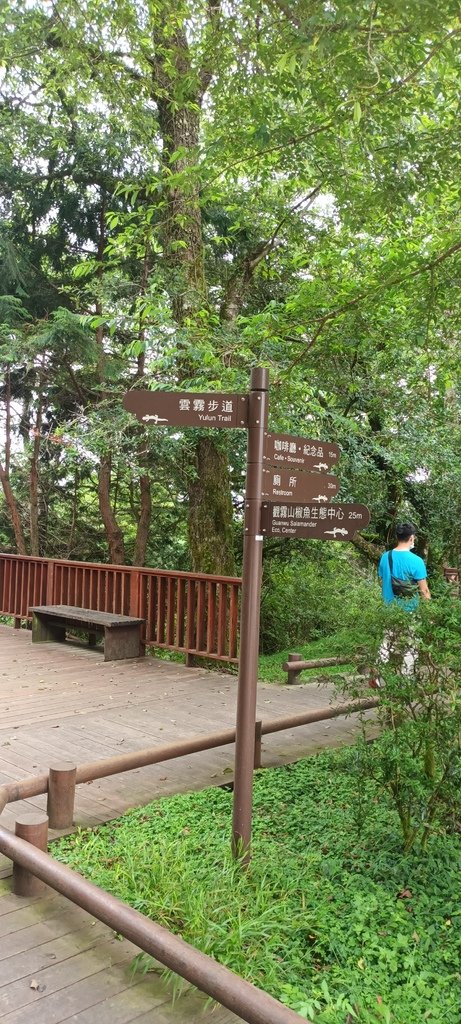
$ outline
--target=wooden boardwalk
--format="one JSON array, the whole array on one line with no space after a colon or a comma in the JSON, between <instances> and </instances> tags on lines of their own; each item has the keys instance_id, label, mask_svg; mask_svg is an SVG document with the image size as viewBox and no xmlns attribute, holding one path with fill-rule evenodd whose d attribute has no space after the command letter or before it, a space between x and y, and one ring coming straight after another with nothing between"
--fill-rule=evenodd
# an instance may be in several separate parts
<instances>
[{"instance_id":1,"label":"wooden boardwalk","mask_svg":"<svg viewBox=\"0 0 461 1024\"><path fill-rule=\"evenodd\" d=\"M206 1007L206 1000L198 993L189 991L172 1006L171 991L156 973L133 976L129 965L139 950L128 941L119 939L105 926L63 898L51 892L40 899L26 900L11 895L9 881L4 879L0 884L0 1019L3 1024L116 1024L240 1024L242 1020L223 1008Z\"/></svg>"},{"instance_id":2,"label":"wooden boardwalk","mask_svg":"<svg viewBox=\"0 0 461 1024\"><path fill-rule=\"evenodd\" d=\"M70 644L31 645L31 633L0 626L0 784L45 771L52 763L64 759L79 763L228 728L235 725L236 677L149 658L104 664L100 651ZM184 997L172 1009L171 995L156 976L132 979L128 965L136 950L129 943L116 941L110 931L54 893L35 901L19 900L9 893L10 879L5 877L0 887L0 1024L59 1024L77 1021L82 1024L120 1024L124 1023L175 1024L197 1021L230 1024L240 1019L220 1008L203 1013L203 1002L198 995ZM233 746L226 746L82 785L77 790L75 821L82 826L95 825L160 796L229 782L232 777ZM263 737L263 765L276 765L306 756L323 747L350 742L358 726L353 717L325 722ZM330 702L334 688L298 685L291 688L260 684L257 715L264 720L325 706ZM45 796L7 806L0 818L3 826L13 829L18 812L45 807ZM0 857L0 874L9 876L11 865Z\"/></svg>"}]
</instances>

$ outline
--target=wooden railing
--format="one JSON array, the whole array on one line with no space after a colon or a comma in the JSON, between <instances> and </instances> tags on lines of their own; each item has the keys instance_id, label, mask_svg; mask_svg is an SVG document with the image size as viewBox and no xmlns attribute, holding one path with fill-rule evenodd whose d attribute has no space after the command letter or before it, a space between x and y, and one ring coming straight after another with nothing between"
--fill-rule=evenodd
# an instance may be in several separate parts
<instances>
[{"instance_id":1,"label":"wooden railing","mask_svg":"<svg viewBox=\"0 0 461 1024\"><path fill-rule=\"evenodd\" d=\"M0 553L0 613L17 619L30 619L29 607L40 604L62 604L141 617L146 620L144 641L148 645L180 652L190 657L200 657L237 663L239 597L242 580L236 578L124 566L85 563L6 554Z\"/></svg>"}]
</instances>

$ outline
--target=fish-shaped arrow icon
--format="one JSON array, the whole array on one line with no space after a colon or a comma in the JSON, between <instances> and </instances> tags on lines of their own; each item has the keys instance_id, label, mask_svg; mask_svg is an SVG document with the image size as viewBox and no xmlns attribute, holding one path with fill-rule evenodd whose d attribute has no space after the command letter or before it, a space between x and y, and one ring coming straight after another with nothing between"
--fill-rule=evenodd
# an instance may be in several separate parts
<instances>
[{"instance_id":1,"label":"fish-shaped arrow icon","mask_svg":"<svg viewBox=\"0 0 461 1024\"><path fill-rule=\"evenodd\" d=\"M328 497L324 495L320 495L311 499L313 500L311 501L320 502L328 502Z\"/></svg>"},{"instance_id":2,"label":"fish-shaped arrow icon","mask_svg":"<svg viewBox=\"0 0 461 1024\"><path fill-rule=\"evenodd\" d=\"M160 417L157 414L153 415L149 415L147 414L142 417L143 422L153 422L157 424L161 422L164 423L168 423L168 419Z\"/></svg>"},{"instance_id":3,"label":"fish-shaped arrow icon","mask_svg":"<svg viewBox=\"0 0 461 1024\"><path fill-rule=\"evenodd\" d=\"M329 531L325 531L324 530L325 534L332 534L335 539L336 535L348 536L348 530L344 528L335 528Z\"/></svg>"},{"instance_id":4,"label":"fish-shaped arrow icon","mask_svg":"<svg viewBox=\"0 0 461 1024\"><path fill-rule=\"evenodd\" d=\"M327 471L329 467L328 466L327 464L323 463L319 463L312 468L317 469L320 471L324 470Z\"/></svg>"}]
</instances>

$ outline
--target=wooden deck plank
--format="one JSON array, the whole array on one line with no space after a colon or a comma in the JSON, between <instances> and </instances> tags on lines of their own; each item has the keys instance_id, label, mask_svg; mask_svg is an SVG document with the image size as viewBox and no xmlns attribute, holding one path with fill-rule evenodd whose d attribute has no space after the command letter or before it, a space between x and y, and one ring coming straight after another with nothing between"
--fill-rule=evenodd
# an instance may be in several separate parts
<instances>
[{"instance_id":1,"label":"wooden deck plank","mask_svg":"<svg viewBox=\"0 0 461 1024\"><path fill-rule=\"evenodd\" d=\"M106 927L98 922L90 922L87 925L58 938L54 938L47 943L43 943L34 949L14 955L2 961L0 981L0 995L2 988L30 975L34 976L46 967L52 965L56 965L67 959L92 948L100 943L102 938L106 938Z\"/></svg>"},{"instance_id":2,"label":"wooden deck plank","mask_svg":"<svg viewBox=\"0 0 461 1024\"><path fill-rule=\"evenodd\" d=\"M10 935L36 924L42 919L47 920L55 905L55 901L54 894L50 892L48 897L41 900L30 905L19 904L16 908L0 918L0 938L6 935Z\"/></svg>"},{"instance_id":3,"label":"wooden deck plank","mask_svg":"<svg viewBox=\"0 0 461 1024\"><path fill-rule=\"evenodd\" d=\"M96 975L86 978L50 995L44 994L42 998L35 1003L33 1011L33 1024L60 1024L71 1016L90 1007L94 1008L94 1020L98 1021L99 1014L98 1005L117 993L134 987L129 970L126 965L117 965L101 971ZM31 1007L27 1005L7 1013L2 1018L2 1024L31 1024ZM153 1006L156 999L153 995Z\"/></svg>"},{"instance_id":4,"label":"wooden deck plank","mask_svg":"<svg viewBox=\"0 0 461 1024\"><path fill-rule=\"evenodd\" d=\"M31 925L20 930L6 935L0 938L0 961L21 952L32 950L56 937L70 933L82 927L82 912L76 906L64 911L59 911L46 920Z\"/></svg>"},{"instance_id":5,"label":"wooden deck plank","mask_svg":"<svg viewBox=\"0 0 461 1024\"><path fill-rule=\"evenodd\" d=\"M35 981L49 994L99 972L116 964L130 964L133 954L132 948L114 937L110 939L95 931L93 941L87 940L84 949L67 950L64 956L54 952L58 947L57 941L46 944L52 952L45 952L44 946L24 954L20 957L12 957L12 963L3 961L0 991L0 1015L27 1005L37 1001L37 989L31 988L31 982ZM3 967L8 968L10 973L9 985L3 981ZM75 933L70 933L68 946L75 945ZM11 972L16 968L16 975L13 979Z\"/></svg>"},{"instance_id":6,"label":"wooden deck plank","mask_svg":"<svg viewBox=\"0 0 461 1024\"><path fill-rule=\"evenodd\" d=\"M0 1018L3 1024L61 1024L75 1022L82 1024L128 1024L135 1021L147 1021L152 1024L239 1024L241 1019L218 1006L205 1011L205 998L190 990L173 1005L171 990L156 972L145 976L133 975L129 968L132 958L139 950L131 942L115 939L113 931L70 903L58 894L27 900L12 896L9 882L0 882L0 902L4 899L11 910L11 901L19 902L23 927L11 943L10 953L0 964ZM14 953L13 945L18 945L18 934L24 937L34 928L37 944L31 947L23 941L24 949ZM27 926L24 914L28 910L40 918L40 933L34 925ZM46 988L41 991L30 987L31 981Z\"/></svg>"},{"instance_id":7,"label":"wooden deck plank","mask_svg":"<svg viewBox=\"0 0 461 1024\"><path fill-rule=\"evenodd\" d=\"M223 1007L211 1006L206 1009L206 1002L204 998L194 994L186 996L173 1006L163 1007L155 1013L155 1018L149 1012L135 1018L131 1024L187 1024L225 1024L244 1024L242 1019ZM94 1024L88 1018L84 1024ZM106 1024L110 1024L109 1017ZM98 1024L102 1023L98 1019Z\"/></svg>"},{"instance_id":8,"label":"wooden deck plank","mask_svg":"<svg viewBox=\"0 0 461 1024\"><path fill-rule=\"evenodd\" d=\"M36 1006L40 1004L46 991L46 999L53 994L99 974L107 968L121 966L129 967L133 954L130 948L113 938L95 945L92 949L77 953L56 964L41 967L37 970L31 972L0 990L0 1017L19 1009L34 1006L33 1013L36 1014ZM34 983L38 984L38 989L30 986Z\"/></svg>"},{"instance_id":9,"label":"wooden deck plank","mask_svg":"<svg viewBox=\"0 0 461 1024\"><path fill-rule=\"evenodd\" d=\"M168 1024L173 1024L173 1019L162 1012L160 1017L156 1008L159 1004L153 1001L153 990L155 994L155 983L151 980L147 985L145 981L134 982L131 987L83 1011L66 1018L66 1024L130 1024L135 1021L145 1020L152 1024L161 1024L162 1020ZM187 1019L190 1024L194 1024L195 1017L183 1018L183 1022ZM164 1002L171 1002L171 995L164 996ZM200 1019L200 1024L208 1024L205 1019ZM227 1024L226 1020L222 1023Z\"/></svg>"}]
</instances>

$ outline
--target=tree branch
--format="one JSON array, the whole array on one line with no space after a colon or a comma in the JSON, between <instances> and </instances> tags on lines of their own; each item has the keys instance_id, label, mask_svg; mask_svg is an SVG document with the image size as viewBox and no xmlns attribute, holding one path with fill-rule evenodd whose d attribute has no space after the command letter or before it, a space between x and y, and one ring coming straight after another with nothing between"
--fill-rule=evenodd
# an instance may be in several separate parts
<instances>
[{"instance_id":1,"label":"tree branch","mask_svg":"<svg viewBox=\"0 0 461 1024\"><path fill-rule=\"evenodd\" d=\"M208 27L212 30L214 37L220 30L220 22L222 10L221 4L221 0L207 0L207 17ZM209 68L203 66L199 72L200 92L200 103L209 86L213 77L214 72Z\"/></svg>"},{"instance_id":2,"label":"tree branch","mask_svg":"<svg viewBox=\"0 0 461 1024\"><path fill-rule=\"evenodd\" d=\"M386 91L381 97L377 97L377 103L385 100L391 95L398 91L415 78L423 68L427 65L437 52L442 49L447 40L461 34L461 28L457 28L446 34L429 52L425 59L411 72L402 79L395 85Z\"/></svg>"},{"instance_id":3,"label":"tree branch","mask_svg":"<svg viewBox=\"0 0 461 1024\"><path fill-rule=\"evenodd\" d=\"M377 565L378 564L382 554L382 549L372 542L368 540L358 533L351 538L351 543L364 555L372 562Z\"/></svg>"},{"instance_id":4,"label":"tree branch","mask_svg":"<svg viewBox=\"0 0 461 1024\"><path fill-rule=\"evenodd\" d=\"M414 270L406 274L391 277L367 291L361 292L356 296L336 309L312 320L318 324L311 338L300 355L290 364L286 372L291 373L292 369L302 360L315 343L327 324L355 307L361 302L385 289L412 279L428 271L432 272L434 268L456 253L461 250L461 239L431 260L426 262Z\"/></svg>"},{"instance_id":5,"label":"tree branch","mask_svg":"<svg viewBox=\"0 0 461 1024\"><path fill-rule=\"evenodd\" d=\"M231 277L222 303L220 312L221 320L234 321L241 309L246 291L253 278L255 270L260 263L273 249L277 242L277 235L283 226L294 212L304 206L307 210L321 190L325 182L321 181L309 194L295 203L282 218L276 226L270 238L263 243L246 258L241 272L237 272Z\"/></svg>"}]
</instances>

